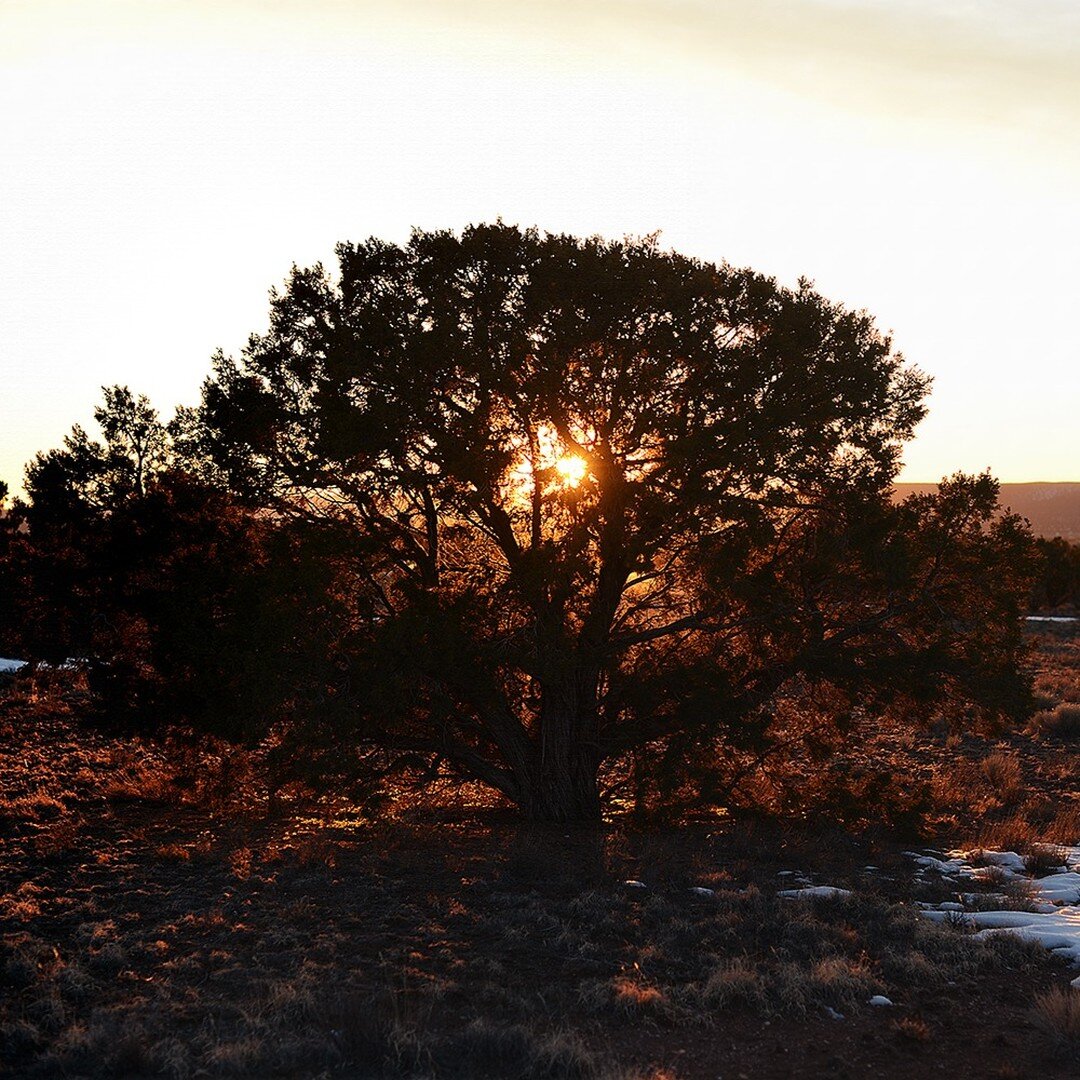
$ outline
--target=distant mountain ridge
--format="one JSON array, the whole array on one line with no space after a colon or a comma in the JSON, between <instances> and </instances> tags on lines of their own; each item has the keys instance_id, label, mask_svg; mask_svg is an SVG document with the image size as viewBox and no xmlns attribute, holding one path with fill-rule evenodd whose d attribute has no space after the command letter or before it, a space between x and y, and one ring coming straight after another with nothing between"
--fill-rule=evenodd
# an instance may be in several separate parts
<instances>
[{"instance_id":1,"label":"distant mountain ridge","mask_svg":"<svg viewBox=\"0 0 1080 1080\"><path fill-rule=\"evenodd\" d=\"M1001 483L1000 504L1028 520L1034 533L1046 537L1061 536L1072 542L1080 542L1080 482L1039 482L1035 483ZM937 484L898 483L894 487L896 498L901 499L913 494L936 491Z\"/></svg>"}]
</instances>

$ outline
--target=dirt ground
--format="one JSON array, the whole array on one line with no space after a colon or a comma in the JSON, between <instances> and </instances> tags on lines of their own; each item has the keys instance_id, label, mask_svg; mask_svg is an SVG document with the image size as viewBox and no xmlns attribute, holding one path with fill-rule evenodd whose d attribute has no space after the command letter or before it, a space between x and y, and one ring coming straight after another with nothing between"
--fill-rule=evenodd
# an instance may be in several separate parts
<instances>
[{"instance_id":1,"label":"dirt ground","mask_svg":"<svg viewBox=\"0 0 1080 1080\"><path fill-rule=\"evenodd\" d=\"M502 809L421 807L372 822L343 806L244 803L245 762L222 756L184 771L159 746L86 729L73 709L8 692L0 729L0 1076L505 1077L683 1080L786 1077L1075 1077L1080 1069L1078 1031L1055 1023L1039 1000L1075 975L1044 951L1005 936L977 942L964 929L920 919L914 902L950 898L944 884L916 880L905 848L922 845L1077 843L1076 739L1042 729L998 739L930 735L892 746L898 765L934 783L942 805L921 841L884 829L840 830L824 822L716 819L661 829L614 821L599 835L524 828ZM1048 707L1080 689L1080 642L1056 631L1040 636L1040 680ZM852 897L794 901L777 895L795 876L852 890ZM895 1004L869 1006L877 993Z\"/></svg>"}]
</instances>

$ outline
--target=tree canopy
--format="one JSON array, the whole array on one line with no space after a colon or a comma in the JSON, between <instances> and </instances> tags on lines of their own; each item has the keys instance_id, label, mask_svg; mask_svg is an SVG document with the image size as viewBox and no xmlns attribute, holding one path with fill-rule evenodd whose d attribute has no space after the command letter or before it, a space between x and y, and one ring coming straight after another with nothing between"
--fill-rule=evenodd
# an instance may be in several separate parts
<instances>
[{"instance_id":1,"label":"tree canopy","mask_svg":"<svg viewBox=\"0 0 1080 1080\"><path fill-rule=\"evenodd\" d=\"M166 425L146 397L119 386L103 388L103 402L93 410L101 441L76 425L61 448L38 454L26 469L26 500L16 500L10 514L0 520L0 642L33 660L56 664L73 658L85 670L98 715L115 722L162 726L170 722L192 723L230 737L257 739L300 699L315 699L328 679L332 645L345 618L330 589L334 564L291 523L271 520L218 485L187 445L197 418L184 408Z\"/></svg>"},{"instance_id":2,"label":"tree canopy","mask_svg":"<svg viewBox=\"0 0 1080 1080\"><path fill-rule=\"evenodd\" d=\"M634 754L686 763L711 748L761 740L790 696L827 691L846 703L1009 709L1022 698L1017 611L1026 535L1013 518L991 525L997 486L988 478L955 478L939 494L892 507L887 496L903 445L924 413L928 379L896 353L868 315L828 302L804 281L792 290L758 274L663 252L654 241L581 240L495 224L454 233L415 233L404 247L376 241L338 246L339 273L295 269L284 290L272 296L271 325L237 359L217 355L197 423L207 468L238 495L284 518L301 519L348 537L346 587L355 619L339 697L351 719L341 737L421 756L496 787L536 820L596 819L600 811L599 773Z\"/></svg>"}]
</instances>

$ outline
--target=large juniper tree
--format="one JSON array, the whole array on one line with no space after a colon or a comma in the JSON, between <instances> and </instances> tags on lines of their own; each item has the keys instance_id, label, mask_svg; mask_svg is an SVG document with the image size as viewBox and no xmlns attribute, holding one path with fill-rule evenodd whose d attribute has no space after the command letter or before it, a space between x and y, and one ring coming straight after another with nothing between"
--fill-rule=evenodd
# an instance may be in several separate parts
<instances>
[{"instance_id":1,"label":"large juniper tree","mask_svg":"<svg viewBox=\"0 0 1080 1080\"><path fill-rule=\"evenodd\" d=\"M415 235L405 247L373 241L338 246L339 274L297 269L272 303L270 328L235 359L219 356L204 392L203 421L218 464L237 490L283 513L348 524L354 537L352 583L368 622L349 678L350 739L427 755L500 790L537 820L595 819L600 811L597 776L604 761L640 749L689 748L716 735L760 731L778 694L793 685L827 684L839 693L918 697L926 708L964 698L996 709L1018 699L1011 562L1024 538L1013 521L989 529L997 488L989 479L955 481L940 495L893 509L888 498L901 447L923 415L928 379L896 353L868 316L828 302L804 282L790 290L761 275L663 252L651 241L604 243L498 225Z\"/></svg>"}]
</instances>

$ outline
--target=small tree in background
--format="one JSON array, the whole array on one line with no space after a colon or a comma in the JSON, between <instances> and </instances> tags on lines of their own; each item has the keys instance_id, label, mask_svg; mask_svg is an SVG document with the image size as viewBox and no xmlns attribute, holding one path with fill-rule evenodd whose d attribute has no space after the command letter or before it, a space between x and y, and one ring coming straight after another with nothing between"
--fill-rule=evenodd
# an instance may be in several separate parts
<instances>
[{"instance_id":1,"label":"small tree in background","mask_svg":"<svg viewBox=\"0 0 1080 1080\"><path fill-rule=\"evenodd\" d=\"M451 233L416 233L404 248L374 241L338 247L340 274L333 281L320 267L296 272L272 304L271 329L236 359L219 356L204 392L200 437L234 493L281 518L331 526L348 541L347 589L357 621L349 653L347 709L336 713L340 740L414 754L488 783L537 820L596 820L601 810L598 775L605 764L634 759L642 770L691 774L707 749L761 741L785 700L812 691L834 711L869 700L923 712L968 706L1006 714L1025 699L1018 620L1028 536L1013 517L992 523L998 489L990 478L953 478L937 494L888 505L901 447L923 415L928 380L896 354L869 317L827 302L804 281L793 291L759 275L664 253L652 242L581 240L495 225Z\"/></svg>"},{"instance_id":2,"label":"small tree in background","mask_svg":"<svg viewBox=\"0 0 1080 1080\"><path fill-rule=\"evenodd\" d=\"M255 513L209 479L203 462L188 451L189 414L181 412L179 423L165 425L146 398L112 386L94 415L104 438L96 441L77 426L60 449L38 455L26 471L27 500L17 502L5 522L0 562L0 633L27 658L55 663L76 657L85 667L101 713L113 722L125 719L154 727L180 719L231 737L258 738L278 719L313 699L323 699L334 674L334 640L349 633L348 611L336 601L332 545L326 536Z\"/></svg>"},{"instance_id":3,"label":"small tree in background","mask_svg":"<svg viewBox=\"0 0 1080 1080\"><path fill-rule=\"evenodd\" d=\"M1036 548L1040 559L1038 576L1033 589L1031 603L1034 610L1080 607L1080 544L1072 543L1058 535L1053 538L1040 538L1036 540Z\"/></svg>"}]
</instances>

